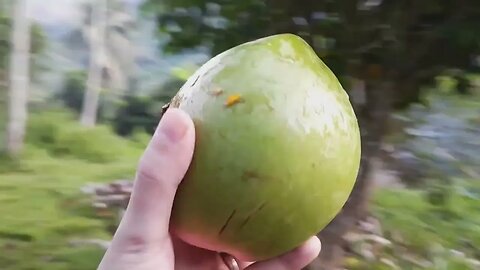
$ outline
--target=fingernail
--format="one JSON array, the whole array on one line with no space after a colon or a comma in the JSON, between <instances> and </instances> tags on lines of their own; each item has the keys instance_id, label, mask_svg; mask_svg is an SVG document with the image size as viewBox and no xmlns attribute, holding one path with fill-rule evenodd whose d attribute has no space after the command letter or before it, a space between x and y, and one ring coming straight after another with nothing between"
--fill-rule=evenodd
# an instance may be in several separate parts
<instances>
[{"instance_id":1,"label":"fingernail","mask_svg":"<svg viewBox=\"0 0 480 270\"><path fill-rule=\"evenodd\" d=\"M185 120L185 116L183 116L181 112L177 109L171 109L166 111L161 120L159 124L158 131L164 134L169 140L173 142L177 142L181 140L185 135L188 129L188 126Z\"/></svg>"}]
</instances>

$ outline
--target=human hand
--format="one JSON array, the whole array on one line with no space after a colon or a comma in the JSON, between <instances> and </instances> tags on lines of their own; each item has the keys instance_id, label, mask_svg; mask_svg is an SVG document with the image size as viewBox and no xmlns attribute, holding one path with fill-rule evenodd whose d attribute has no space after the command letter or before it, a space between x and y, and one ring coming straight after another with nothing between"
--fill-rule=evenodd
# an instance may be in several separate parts
<instances>
[{"instance_id":1,"label":"human hand","mask_svg":"<svg viewBox=\"0 0 480 270\"><path fill-rule=\"evenodd\" d=\"M169 109L163 116L156 131L142 157L139 164L133 190L129 204L111 243L98 268L100 270L225 270L229 269L224 261L224 257L217 252L206 250L186 244L171 234L169 230L170 216L176 191L188 168L193 154L195 135L193 122L188 115L178 109ZM304 267L317 257L320 251L320 240L316 237L312 237L301 246L285 254L273 259L261 262L247 262L233 261L238 265L237 269L254 270L296 270Z\"/></svg>"}]
</instances>

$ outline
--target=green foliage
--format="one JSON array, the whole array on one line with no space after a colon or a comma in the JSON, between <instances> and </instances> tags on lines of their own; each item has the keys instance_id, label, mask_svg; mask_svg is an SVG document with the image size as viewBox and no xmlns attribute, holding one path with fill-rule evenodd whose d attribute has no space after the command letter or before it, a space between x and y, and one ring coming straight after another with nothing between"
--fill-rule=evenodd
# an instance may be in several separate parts
<instances>
[{"instance_id":1,"label":"green foliage","mask_svg":"<svg viewBox=\"0 0 480 270\"><path fill-rule=\"evenodd\" d=\"M10 45L9 35L10 27L10 21L5 15L0 12L0 70L5 69L7 65Z\"/></svg>"},{"instance_id":2,"label":"green foliage","mask_svg":"<svg viewBox=\"0 0 480 270\"><path fill-rule=\"evenodd\" d=\"M480 258L478 250L480 246L480 185L478 179L470 179L468 180L455 180L451 185L442 187L448 190L448 195L446 200L440 203L431 200L429 194L431 189L436 187L429 187L422 190L383 190L376 193L374 204L374 212L380 217L384 231L388 239L393 239L395 245L391 251L393 255L401 260L406 260L400 257L402 247L406 248L410 254L422 257L436 264L441 262L452 267L463 265L464 268L444 268L448 269L474 269L466 267L468 263L463 259L448 255L449 250L458 250L470 258ZM404 261L405 267L409 264ZM441 269L435 267L431 269Z\"/></svg>"},{"instance_id":3,"label":"green foliage","mask_svg":"<svg viewBox=\"0 0 480 270\"><path fill-rule=\"evenodd\" d=\"M99 115L99 121L104 123L111 122L115 132L123 136L128 136L137 130L152 134L160 118L162 106L169 102L171 99L184 83L184 78L190 71L178 68L174 70L174 77L163 84L151 96L128 95L120 102L113 104L111 100L108 100L107 93L103 92L100 98ZM67 73L61 90L54 98L61 101L65 106L77 114L81 113L87 77L84 71L73 71ZM107 108L115 107L111 118L107 116ZM45 129L53 131L45 122ZM50 116L46 116L47 122ZM176 78L179 76L183 78Z\"/></svg>"},{"instance_id":4,"label":"green foliage","mask_svg":"<svg viewBox=\"0 0 480 270\"><path fill-rule=\"evenodd\" d=\"M158 122L162 111L162 106L169 102L179 89L183 85L184 81L180 79L171 79L165 83L151 96L127 96L117 111L116 115L112 122L115 130L119 134L123 136L130 135L135 130L141 129L145 132L152 134L153 133Z\"/></svg>"},{"instance_id":5,"label":"green foliage","mask_svg":"<svg viewBox=\"0 0 480 270\"><path fill-rule=\"evenodd\" d=\"M480 29L477 25L480 12L480 2L473 0L458 2L436 0L422 1L311 1L304 0L268 1L255 0L237 1L169 0L163 1L147 0L144 10L157 16L160 33L168 33L170 38L164 47L166 51L178 52L187 49L200 49L207 48L211 54L217 54L238 44L269 35L288 32L298 34L311 44L318 54L338 76L348 75L368 81L394 81L391 95L395 106L400 108L417 100L421 85L433 83L434 76L445 70L456 68L474 70L480 67L472 58L480 53Z\"/></svg>"},{"instance_id":6,"label":"green foliage","mask_svg":"<svg viewBox=\"0 0 480 270\"><path fill-rule=\"evenodd\" d=\"M478 135L480 131L479 119L480 99L474 87L468 97L456 91L458 81L452 76L444 75L437 78L437 88L424 91L423 104L414 104L406 111L396 116L404 122L403 132L396 132L395 136L404 136L398 140L392 141L396 154L400 153L393 165L400 178L410 188L393 190L383 189L378 191L372 204L373 211L382 223L383 234L387 239L392 240L393 244L381 251L378 256L395 262L399 269L477 269L480 264L480 207L479 150ZM353 256L349 261L353 266L348 269L385 269L386 265L377 259L373 262ZM476 75L470 75L470 80L475 81Z\"/></svg>"},{"instance_id":7,"label":"green foliage","mask_svg":"<svg viewBox=\"0 0 480 270\"><path fill-rule=\"evenodd\" d=\"M61 156L68 156L87 160L93 162L111 162L125 154L127 149L123 140L119 138L111 131L109 127L99 125L93 128L85 128L78 123L71 114L61 111L54 111L32 115L29 120L27 134L27 142L39 147L46 149L53 154Z\"/></svg>"},{"instance_id":8,"label":"green foliage","mask_svg":"<svg viewBox=\"0 0 480 270\"><path fill-rule=\"evenodd\" d=\"M73 125L67 129L63 129L57 138L55 145L54 152L59 155L66 155L88 160L95 162L109 162L114 160L125 154L125 149L122 141L106 126L98 126L94 128L85 128L81 126L75 126Z\"/></svg>"},{"instance_id":9,"label":"green foliage","mask_svg":"<svg viewBox=\"0 0 480 270\"><path fill-rule=\"evenodd\" d=\"M12 23L11 19L7 14L3 14L0 9L0 71L6 68L8 63L11 43L11 33ZM38 54L44 51L46 47L47 43L47 38L43 30L40 25L33 23L31 29L30 50L32 54Z\"/></svg>"},{"instance_id":10,"label":"green foliage","mask_svg":"<svg viewBox=\"0 0 480 270\"><path fill-rule=\"evenodd\" d=\"M0 217L0 264L4 270L51 269L95 269L103 253L101 249L88 245L71 245L72 241L91 238L107 240L111 238L109 230L112 220L98 218L93 211L87 198L78 195L80 189L86 182L107 182L115 179L132 177L139 158L150 137L141 129L133 130L130 140L117 137L104 128L94 129L90 133L78 126L76 117L71 113L60 110L39 113L35 113L30 117L26 151L19 163L12 164L10 160L0 159ZM464 259L453 255L450 249L459 250L471 258L480 258L478 251L480 244L480 181L474 180L453 180L447 183L435 182L422 190L379 190L374 197L373 211L381 220L385 236L395 244L383 252L382 256L393 261L402 269L474 269ZM94 149L98 144L96 136L103 137L98 140L109 147L116 158L92 162L98 159L96 153L93 157L73 146L69 153L58 152L59 146L78 142L79 146ZM348 269L393 269L384 262L350 259ZM430 267L421 267L407 259L414 256L431 261ZM449 195L440 201L429 198L439 190ZM95 147L87 146L86 136ZM69 143L63 143L64 137Z\"/></svg>"},{"instance_id":11,"label":"green foliage","mask_svg":"<svg viewBox=\"0 0 480 270\"><path fill-rule=\"evenodd\" d=\"M155 100L148 97L134 96L127 96L124 100L124 102L118 110L113 122L115 132L123 136L131 134L134 130L140 128L144 130L144 132L152 133L160 117L160 110L154 110Z\"/></svg>"},{"instance_id":12,"label":"green foliage","mask_svg":"<svg viewBox=\"0 0 480 270\"><path fill-rule=\"evenodd\" d=\"M140 129L136 129L138 130L134 130L131 135L130 138L132 142L140 147L144 147L149 144L149 143L151 139L151 135L147 133Z\"/></svg>"},{"instance_id":13,"label":"green foliage","mask_svg":"<svg viewBox=\"0 0 480 270\"><path fill-rule=\"evenodd\" d=\"M86 86L87 76L86 72L82 70L83 71L72 71L65 74L64 79L63 85L61 91L57 94L56 98L57 98L63 102L65 106L69 108L78 113L80 113L82 109L84 94Z\"/></svg>"},{"instance_id":14,"label":"green foliage","mask_svg":"<svg viewBox=\"0 0 480 270\"><path fill-rule=\"evenodd\" d=\"M90 206L90 201L79 194L81 188L88 182L105 182L117 179L124 179L133 177L138 160L146 145L139 140L134 142L116 136L103 127L87 131L79 128L76 117L64 111L51 111L40 113L33 113L30 118L26 148L20 160L15 161L0 157L0 217L0 269L5 270L29 270L33 269L44 270L78 270L95 269L99 262L104 251L96 246L89 244L72 244L79 240L91 239L110 240L111 236L108 230L109 222L98 218ZM73 142L92 150L82 150L77 146L69 146ZM110 148L109 154L115 156L106 158L105 148ZM69 153L59 154L58 150L64 150L65 144ZM95 146L87 146L87 139ZM103 162L93 162L99 159L98 152ZM103 143L102 149L98 150L101 143ZM89 137L76 138L81 135Z\"/></svg>"},{"instance_id":15,"label":"green foliage","mask_svg":"<svg viewBox=\"0 0 480 270\"><path fill-rule=\"evenodd\" d=\"M391 244L376 244L373 240L373 247L367 246L367 242L363 242L364 246L360 246L354 250L365 250L361 248L366 247L374 253L370 260L357 256L348 256L345 262L345 267L354 270L370 269L374 270L393 269L426 269L430 270L445 269L460 269L470 270L477 269L480 264L480 255L478 247L480 246L480 184L477 179L457 179L450 185L445 185L441 188L448 189L449 193L447 203L431 202L429 192L437 187L426 187L421 190L405 189L381 189L376 192L373 202L373 213L380 219L382 236L391 241Z\"/></svg>"},{"instance_id":16,"label":"green foliage","mask_svg":"<svg viewBox=\"0 0 480 270\"><path fill-rule=\"evenodd\" d=\"M44 51L46 49L47 45L47 37L41 26L35 23L31 25L31 37L32 35L31 42L30 51L34 54L40 53Z\"/></svg>"},{"instance_id":17,"label":"green foliage","mask_svg":"<svg viewBox=\"0 0 480 270\"><path fill-rule=\"evenodd\" d=\"M50 111L31 115L27 125L27 133L26 141L32 144L45 149L53 148L55 144L62 129L64 129L72 124L74 120L74 118L72 114L68 112L59 110L55 111Z\"/></svg>"},{"instance_id":18,"label":"green foliage","mask_svg":"<svg viewBox=\"0 0 480 270\"><path fill-rule=\"evenodd\" d=\"M70 71L65 74L63 84L61 89L54 97L55 100L59 100L66 107L70 109L78 115L81 113L83 105L84 96L86 88L87 79L87 75L86 71L82 70L76 70L74 71ZM97 115L98 113L98 122L104 122L108 119L107 113L107 109L114 105L112 101L108 100L108 92L102 91L100 95L99 105Z\"/></svg>"},{"instance_id":19,"label":"green foliage","mask_svg":"<svg viewBox=\"0 0 480 270\"><path fill-rule=\"evenodd\" d=\"M171 99L179 90L182 87L186 80L184 80L184 76L181 77L183 78L174 77L163 84L157 92L153 94L153 99L156 100L162 104L162 105L168 103ZM184 74L189 74L189 72L184 70ZM178 73L174 75L180 75Z\"/></svg>"}]
</instances>

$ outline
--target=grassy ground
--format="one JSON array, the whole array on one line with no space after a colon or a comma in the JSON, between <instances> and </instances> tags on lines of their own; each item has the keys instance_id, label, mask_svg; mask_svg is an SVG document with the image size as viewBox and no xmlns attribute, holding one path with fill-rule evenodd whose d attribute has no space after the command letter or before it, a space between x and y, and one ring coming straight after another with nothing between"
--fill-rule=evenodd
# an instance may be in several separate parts
<instances>
[{"instance_id":1,"label":"grassy ground","mask_svg":"<svg viewBox=\"0 0 480 270\"><path fill-rule=\"evenodd\" d=\"M26 151L20 161L15 162L4 157L0 159L0 269L5 270L68 270L82 270L95 269L103 253L102 249L93 245L74 245L74 241L80 239L102 239L109 240L111 236L107 228L111 221L100 219L92 212L89 199L80 193L80 188L90 182L105 182L132 177L138 160L148 140L146 135L136 136L134 140L120 139L105 127L99 127L92 130L83 130L72 117L58 112L32 115L29 125ZM468 258L480 258L480 180L462 181L458 180L436 191L434 185L421 190L381 190L377 192L373 201L372 210L382 223L383 236L392 241L393 245L380 248L375 260L357 257L349 269L475 269L452 255L451 248L461 252ZM412 261L412 257L429 262L424 267ZM387 266L384 260L392 261L398 268Z\"/></svg>"},{"instance_id":2,"label":"grassy ground","mask_svg":"<svg viewBox=\"0 0 480 270\"><path fill-rule=\"evenodd\" d=\"M480 207L480 181L477 179L457 180L449 186L427 187L420 190L378 190L372 208L381 221L383 229L383 235L394 244L383 250L379 257L387 258L395 263L401 269L450 269L454 270L469 269L479 269L480 265ZM378 269L371 266L362 269Z\"/></svg>"},{"instance_id":3,"label":"grassy ground","mask_svg":"<svg viewBox=\"0 0 480 270\"><path fill-rule=\"evenodd\" d=\"M92 131L98 133L96 138L90 137L89 141L96 140L100 148L96 149L85 147L78 147L82 140L74 137L67 140L69 130L75 130L75 134L82 133L79 128L69 124L67 130L56 133L50 143L45 133L52 130L41 131L35 126L42 122L41 117L35 118L30 125L32 133L25 154L20 163L3 158L0 163L0 269L5 270L47 269L51 270L64 269L78 270L95 269L101 257L103 251L95 246L75 246L70 243L76 239L98 238L107 240L111 237L107 232L105 222L94 216L87 202L79 198L81 187L89 182L102 182L125 178L131 178L143 147L141 143L137 144L126 140L110 137L114 136L104 130ZM62 139L78 146L67 147L59 147ZM54 123L59 118L48 115L47 119ZM113 159L104 159L107 154L112 155ZM103 138L98 141L100 132ZM94 162L85 157L94 158Z\"/></svg>"}]
</instances>

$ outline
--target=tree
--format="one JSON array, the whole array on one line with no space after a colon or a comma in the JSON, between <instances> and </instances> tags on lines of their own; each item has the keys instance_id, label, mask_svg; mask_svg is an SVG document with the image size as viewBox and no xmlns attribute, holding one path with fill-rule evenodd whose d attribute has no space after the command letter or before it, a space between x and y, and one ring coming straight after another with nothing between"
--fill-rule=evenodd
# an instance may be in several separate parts
<instances>
[{"instance_id":1,"label":"tree","mask_svg":"<svg viewBox=\"0 0 480 270\"><path fill-rule=\"evenodd\" d=\"M11 38L11 34L13 22L10 12L5 12L12 9L5 3L3 8L1 4L2 2L0 1L0 88L8 86L7 71L11 54L10 53L12 45ZM30 50L31 56L38 55L45 50L47 43L47 38L41 26L35 23L31 23L30 44ZM31 77L35 77L35 74L38 70L37 59L34 58L30 59L32 63L30 66L30 72Z\"/></svg>"},{"instance_id":2,"label":"tree","mask_svg":"<svg viewBox=\"0 0 480 270\"><path fill-rule=\"evenodd\" d=\"M18 156L22 150L27 118L27 113L28 93L30 78L29 72L30 66L30 22L27 16L27 0L16 0L13 22L12 38L13 50L11 53L10 70L10 84L8 108L7 139L7 152L14 157Z\"/></svg>"},{"instance_id":3,"label":"tree","mask_svg":"<svg viewBox=\"0 0 480 270\"><path fill-rule=\"evenodd\" d=\"M247 0L243 1L223 0L204 1L200 0L166 0L161 2L149 0L144 5L145 11L156 13L160 32L169 34L170 38L164 49L171 52L177 52L187 49L206 49L213 55L241 43L269 35L288 32L300 35L315 49L317 53L340 78L343 85L350 95L362 128L362 160L361 169L354 190L342 211L320 235L323 243L321 258L311 265L311 269L333 269L340 263L344 253L343 236L368 214L368 205L372 184L369 176L372 166L371 162L379 153L391 110L406 108L410 103L419 101L421 87L432 83L437 75L455 68L461 70L459 77L464 77L464 72L478 69L478 57L480 50L480 28L477 23L480 12L480 2L473 0L454 1L432 0L419 1L409 0L369 0L337 1L287 0L273 1Z\"/></svg>"},{"instance_id":4,"label":"tree","mask_svg":"<svg viewBox=\"0 0 480 270\"><path fill-rule=\"evenodd\" d=\"M96 5L92 5L93 10L92 15L92 24L95 26L90 28L89 45L90 43L90 63L86 89L83 103L83 107L80 122L86 126L94 126L96 122L97 112L100 92L102 87L103 67L100 62L104 56L105 44L104 46L105 40L107 4L107 0L100 0Z\"/></svg>"},{"instance_id":5,"label":"tree","mask_svg":"<svg viewBox=\"0 0 480 270\"><path fill-rule=\"evenodd\" d=\"M82 34L84 40L88 41L90 52L89 71L82 112L81 117L81 123L86 126L91 126L95 125L97 119L99 99L100 93L102 89L107 87L118 91L127 90L132 90L134 78L134 62L135 58L129 33L133 30L134 24L132 17L126 13L123 6L117 1L102 0L94 3L87 3L84 7L86 17L83 25Z\"/></svg>"},{"instance_id":6,"label":"tree","mask_svg":"<svg viewBox=\"0 0 480 270\"><path fill-rule=\"evenodd\" d=\"M11 1L0 1L0 109L1 113L0 124L0 141L7 143L6 136L7 132L8 120L11 114L7 112L7 107L12 108L8 106L10 97L7 90L13 83L8 77L12 75L12 70L7 70L13 65L12 60L12 50L14 49L12 39L14 19L10 15L14 15L13 8L16 5ZM44 51L47 41L46 37L40 25L32 23L30 29L29 60L29 68L27 67L29 78L34 79L40 68L39 62L37 57ZM0 151L6 150L2 144Z\"/></svg>"}]
</instances>

